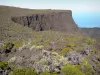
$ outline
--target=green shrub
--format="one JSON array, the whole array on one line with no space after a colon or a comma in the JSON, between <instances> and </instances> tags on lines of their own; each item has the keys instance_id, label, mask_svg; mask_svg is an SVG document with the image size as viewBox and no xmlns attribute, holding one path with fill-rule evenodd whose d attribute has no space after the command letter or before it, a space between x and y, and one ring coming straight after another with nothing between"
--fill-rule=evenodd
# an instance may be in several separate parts
<instances>
[{"instance_id":1,"label":"green shrub","mask_svg":"<svg viewBox=\"0 0 100 75\"><path fill-rule=\"evenodd\" d=\"M82 61L83 64L86 64L87 62L86 58L85 60L84 58Z\"/></svg>"},{"instance_id":2,"label":"green shrub","mask_svg":"<svg viewBox=\"0 0 100 75\"><path fill-rule=\"evenodd\" d=\"M0 61L0 68L6 70L9 68L8 63L9 62L6 62Z\"/></svg>"},{"instance_id":3,"label":"green shrub","mask_svg":"<svg viewBox=\"0 0 100 75\"><path fill-rule=\"evenodd\" d=\"M66 46L71 48L76 47L76 44L74 43L68 43Z\"/></svg>"},{"instance_id":4,"label":"green shrub","mask_svg":"<svg viewBox=\"0 0 100 75\"><path fill-rule=\"evenodd\" d=\"M17 69L13 70L10 74L11 75L25 75L25 71L27 70L24 69Z\"/></svg>"},{"instance_id":5,"label":"green shrub","mask_svg":"<svg viewBox=\"0 0 100 75\"><path fill-rule=\"evenodd\" d=\"M90 64L85 64L84 67L83 71L85 74L86 75L94 75L94 71L92 65Z\"/></svg>"},{"instance_id":6,"label":"green shrub","mask_svg":"<svg viewBox=\"0 0 100 75\"><path fill-rule=\"evenodd\" d=\"M82 65L75 65L75 67L81 71L82 71Z\"/></svg>"},{"instance_id":7,"label":"green shrub","mask_svg":"<svg viewBox=\"0 0 100 75\"><path fill-rule=\"evenodd\" d=\"M9 74L12 75L37 75L37 73L34 69L30 68L28 69L24 68L22 69L15 69Z\"/></svg>"},{"instance_id":8,"label":"green shrub","mask_svg":"<svg viewBox=\"0 0 100 75\"><path fill-rule=\"evenodd\" d=\"M71 37L67 37L66 39L67 41L71 41L76 42L78 40L75 38Z\"/></svg>"},{"instance_id":9,"label":"green shrub","mask_svg":"<svg viewBox=\"0 0 100 75\"><path fill-rule=\"evenodd\" d=\"M15 47L18 48L22 46L22 43L19 41L15 41Z\"/></svg>"},{"instance_id":10,"label":"green shrub","mask_svg":"<svg viewBox=\"0 0 100 75\"><path fill-rule=\"evenodd\" d=\"M84 75L84 73L82 72L74 66L68 64L68 65L63 67L61 71L62 71L64 75Z\"/></svg>"},{"instance_id":11,"label":"green shrub","mask_svg":"<svg viewBox=\"0 0 100 75\"><path fill-rule=\"evenodd\" d=\"M94 70L91 64L88 63L86 59L84 59L83 61L82 59L82 64L74 66L76 67L80 70L86 75L94 75Z\"/></svg>"},{"instance_id":12,"label":"green shrub","mask_svg":"<svg viewBox=\"0 0 100 75\"><path fill-rule=\"evenodd\" d=\"M100 62L97 62L96 64L98 67L99 69L100 67Z\"/></svg>"},{"instance_id":13,"label":"green shrub","mask_svg":"<svg viewBox=\"0 0 100 75\"><path fill-rule=\"evenodd\" d=\"M50 44L50 40L45 40L44 44L45 43L46 44Z\"/></svg>"},{"instance_id":14,"label":"green shrub","mask_svg":"<svg viewBox=\"0 0 100 75\"><path fill-rule=\"evenodd\" d=\"M70 50L71 52L71 48L63 48L65 49L61 50L60 55L61 55L65 56Z\"/></svg>"},{"instance_id":15,"label":"green shrub","mask_svg":"<svg viewBox=\"0 0 100 75\"><path fill-rule=\"evenodd\" d=\"M48 61L44 60L40 60L40 62L39 63L44 65L48 65Z\"/></svg>"},{"instance_id":16,"label":"green shrub","mask_svg":"<svg viewBox=\"0 0 100 75\"><path fill-rule=\"evenodd\" d=\"M57 73L53 73L45 72L43 73L39 75L59 75Z\"/></svg>"},{"instance_id":17,"label":"green shrub","mask_svg":"<svg viewBox=\"0 0 100 75\"><path fill-rule=\"evenodd\" d=\"M14 46L14 44L9 42L7 43L3 46L2 47L3 50L5 50L5 52L11 52L11 50Z\"/></svg>"},{"instance_id":18,"label":"green shrub","mask_svg":"<svg viewBox=\"0 0 100 75\"><path fill-rule=\"evenodd\" d=\"M42 75L52 75L48 72L43 72L45 73L39 74Z\"/></svg>"},{"instance_id":19,"label":"green shrub","mask_svg":"<svg viewBox=\"0 0 100 75\"><path fill-rule=\"evenodd\" d=\"M86 43L89 43L87 44L91 45L95 43L97 41L91 38L87 38L85 39Z\"/></svg>"},{"instance_id":20,"label":"green shrub","mask_svg":"<svg viewBox=\"0 0 100 75\"><path fill-rule=\"evenodd\" d=\"M37 72L33 69L28 69L27 71L26 69L25 75L37 75Z\"/></svg>"}]
</instances>

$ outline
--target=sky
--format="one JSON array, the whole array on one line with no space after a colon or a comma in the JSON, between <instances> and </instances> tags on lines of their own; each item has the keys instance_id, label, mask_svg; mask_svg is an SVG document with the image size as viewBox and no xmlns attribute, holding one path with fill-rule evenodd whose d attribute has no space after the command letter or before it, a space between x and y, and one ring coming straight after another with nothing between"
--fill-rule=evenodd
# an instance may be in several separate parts
<instances>
[{"instance_id":1,"label":"sky","mask_svg":"<svg viewBox=\"0 0 100 75\"><path fill-rule=\"evenodd\" d=\"M79 27L100 27L100 0L0 0L0 5L12 6L24 8L37 9L61 9L68 10L72 10L72 15L74 20Z\"/></svg>"}]
</instances>

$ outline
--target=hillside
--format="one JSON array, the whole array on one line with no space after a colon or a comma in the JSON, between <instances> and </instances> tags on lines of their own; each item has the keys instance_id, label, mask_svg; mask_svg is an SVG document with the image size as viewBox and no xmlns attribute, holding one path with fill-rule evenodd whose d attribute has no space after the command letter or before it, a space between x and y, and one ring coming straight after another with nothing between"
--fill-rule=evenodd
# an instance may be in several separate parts
<instances>
[{"instance_id":1,"label":"hillside","mask_svg":"<svg viewBox=\"0 0 100 75\"><path fill-rule=\"evenodd\" d=\"M0 75L99 75L100 73L100 60L99 39L93 38L89 36L88 37L88 33L78 28L73 19L71 10L44 10L24 9L20 8L5 6L0 6Z\"/></svg>"},{"instance_id":2,"label":"hillside","mask_svg":"<svg viewBox=\"0 0 100 75\"><path fill-rule=\"evenodd\" d=\"M82 28L81 30L89 35L90 37L99 39L100 37L100 28Z\"/></svg>"}]
</instances>

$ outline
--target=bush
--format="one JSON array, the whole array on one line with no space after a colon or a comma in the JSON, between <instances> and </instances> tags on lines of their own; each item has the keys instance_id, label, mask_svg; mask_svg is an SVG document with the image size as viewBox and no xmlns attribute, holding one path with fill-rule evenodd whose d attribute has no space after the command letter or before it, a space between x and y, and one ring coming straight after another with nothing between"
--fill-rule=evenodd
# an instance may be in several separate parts
<instances>
[{"instance_id":1,"label":"bush","mask_svg":"<svg viewBox=\"0 0 100 75\"><path fill-rule=\"evenodd\" d=\"M9 68L8 63L9 62L6 62L0 61L0 68L4 70L7 70Z\"/></svg>"},{"instance_id":2,"label":"bush","mask_svg":"<svg viewBox=\"0 0 100 75\"><path fill-rule=\"evenodd\" d=\"M45 72L43 73L39 75L59 75L57 73L53 73Z\"/></svg>"},{"instance_id":3,"label":"bush","mask_svg":"<svg viewBox=\"0 0 100 75\"><path fill-rule=\"evenodd\" d=\"M83 71L85 74L86 75L94 75L94 71L91 65L92 64L85 64L84 67Z\"/></svg>"},{"instance_id":4,"label":"bush","mask_svg":"<svg viewBox=\"0 0 100 75\"><path fill-rule=\"evenodd\" d=\"M69 48L63 48L65 49L61 50L60 55L66 56L65 55L70 51L72 50Z\"/></svg>"},{"instance_id":5,"label":"bush","mask_svg":"<svg viewBox=\"0 0 100 75\"><path fill-rule=\"evenodd\" d=\"M44 43L49 45L50 44L50 40L45 40L45 42Z\"/></svg>"},{"instance_id":6,"label":"bush","mask_svg":"<svg viewBox=\"0 0 100 75\"><path fill-rule=\"evenodd\" d=\"M15 41L15 47L18 48L22 46L22 43L19 41Z\"/></svg>"},{"instance_id":7,"label":"bush","mask_svg":"<svg viewBox=\"0 0 100 75\"><path fill-rule=\"evenodd\" d=\"M42 75L52 75L48 72L43 72L45 73L39 74Z\"/></svg>"},{"instance_id":8,"label":"bush","mask_svg":"<svg viewBox=\"0 0 100 75\"><path fill-rule=\"evenodd\" d=\"M37 75L37 72L33 69L28 69L27 71L26 69L25 75Z\"/></svg>"},{"instance_id":9,"label":"bush","mask_svg":"<svg viewBox=\"0 0 100 75\"><path fill-rule=\"evenodd\" d=\"M86 75L94 75L94 70L91 64L88 63L86 59L84 59L83 61L82 59L82 64L78 65L75 66L80 70Z\"/></svg>"},{"instance_id":10,"label":"bush","mask_svg":"<svg viewBox=\"0 0 100 75\"><path fill-rule=\"evenodd\" d=\"M71 48L76 47L75 43L68 43L66 46Z\"/></svg>"},{"instance_id":11,"label":"bush","mask_svg":"<svg viewBox=\"0 0 100 75\"><path fill-rule=\"evenodd\" d=\"M22 69L16 69L11 72L10 75L37 75L37 73L34 69L30 68L28 69L24 68Z\"/></svg>"},{"instance_id":12,"label":"bush","mask_svg":"<svg viewBox=\"0 0 100 75\"><path fill-rule=\"evenodd\" d=\"M97 41L91 38L86 38L85 41L86 39L86 44L87 42L90 46L91 45L95 43Z\"/></svg>"},{"instance_id":13,"label":"bush","mask_svg":"<svg viewBox=\"0 0 100 75\"><path fill-rule=\"evenodd\" d=\"M39 63L43 65L48 65L48 61L46 60L40 60L40 62Z\"/></svg>"},{"instance_id":14,"label":"bush","mask_svg":"<svg viewBox=\"0 0 100 75\"><path fill-rule=\"evenodd\" d=\"M12 52L11 51L14 46L14 44L9 42L7 43L3 46L2 47L3 51L4 49L6 53Z\"/></svg>"},{"instance_id":15,"label":"bush","mask_svg":"<svg viewBox=\"0 0 100 75\"><path fill-rule=\"evenodd\" d=\"M64 66L61 71L63 71L61 72L65 75L84 75L84 73L82 72L74 66L70 65L66 65L68 66Z\"/></svg>"}]
</instances>

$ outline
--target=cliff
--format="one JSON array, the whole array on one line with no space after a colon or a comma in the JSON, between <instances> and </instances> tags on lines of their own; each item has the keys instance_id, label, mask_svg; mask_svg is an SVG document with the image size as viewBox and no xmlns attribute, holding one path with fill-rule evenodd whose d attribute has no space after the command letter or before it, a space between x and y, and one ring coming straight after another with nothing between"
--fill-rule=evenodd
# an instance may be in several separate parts
<instances>
[{"instance_id":1,"label":"cliff","mask_svg":"<svg viewBox=\"0 0 100 75\"><path fill-rule=\"evenodd\" d=\"M16 23L20 24L21 25L30 27L34 30L39 31L49 30L62 31L69 32L73 32L77 31L78 28L74 21L72 17L72 12L69 10L59 11L61 10L49 10L50 12L49 13L45 13L45 12L40 14L36 14L38 13L34 14L25 16L14 16L11 18L13 22L14 21ZM44 11L43 9L42 11Z\"/></svg>"}]
</instances>

